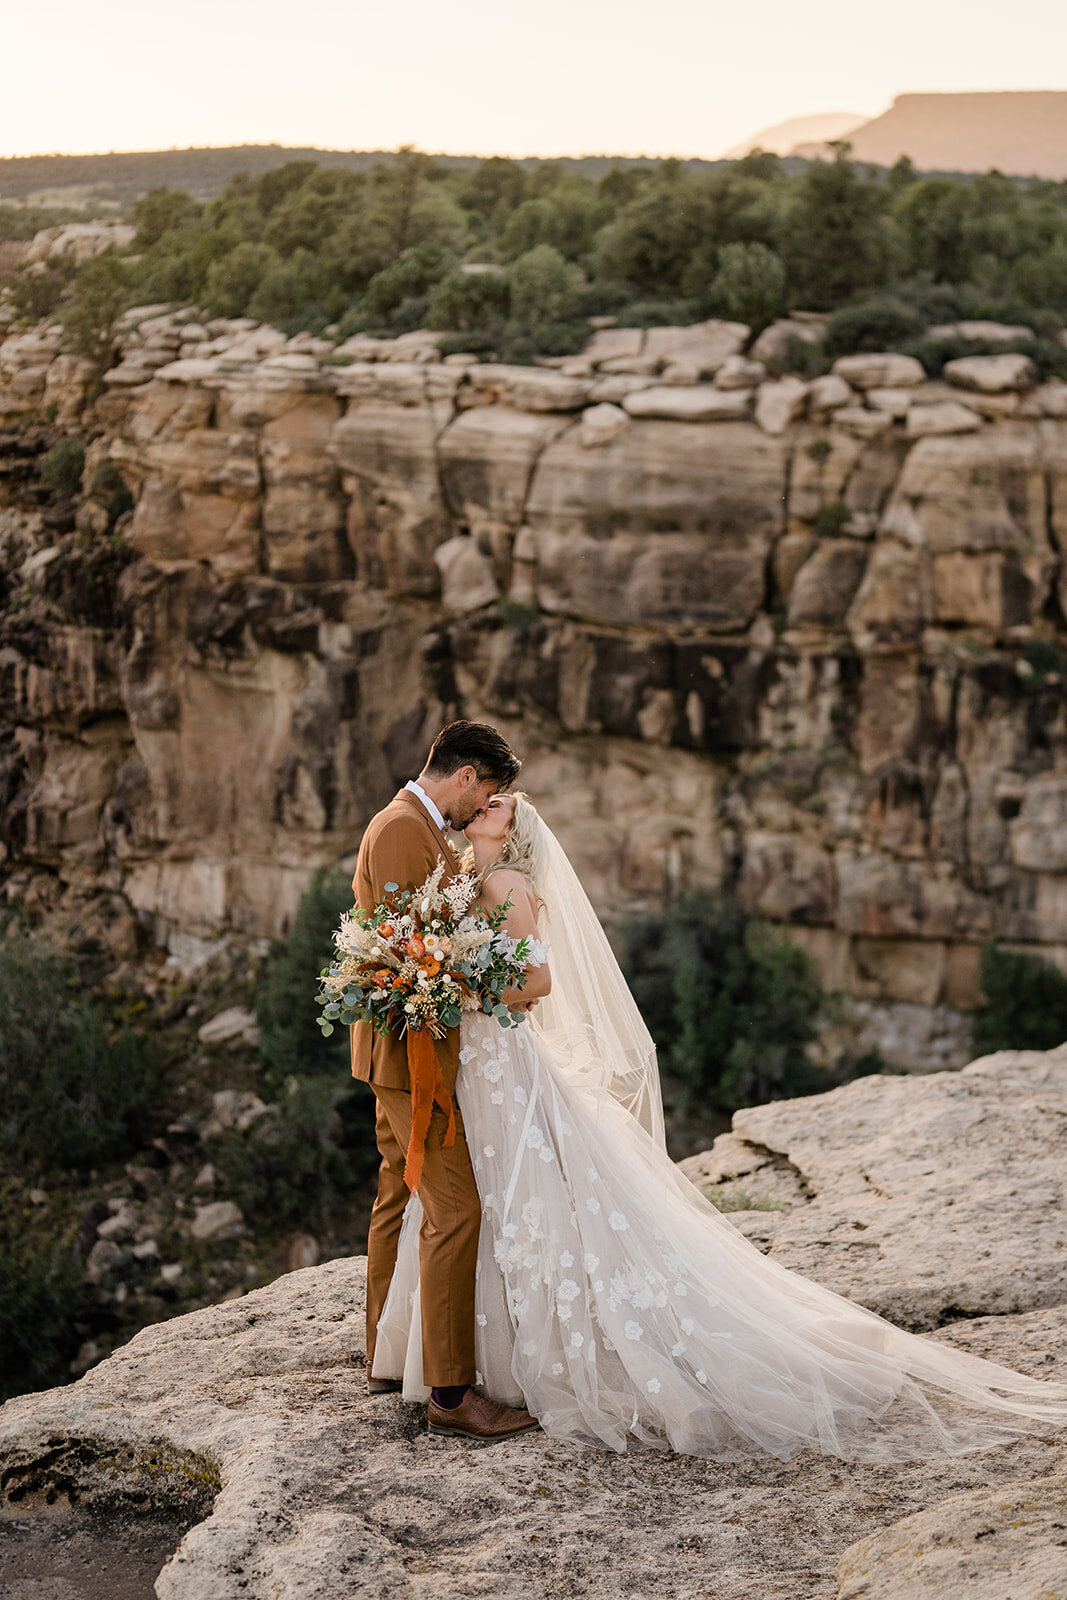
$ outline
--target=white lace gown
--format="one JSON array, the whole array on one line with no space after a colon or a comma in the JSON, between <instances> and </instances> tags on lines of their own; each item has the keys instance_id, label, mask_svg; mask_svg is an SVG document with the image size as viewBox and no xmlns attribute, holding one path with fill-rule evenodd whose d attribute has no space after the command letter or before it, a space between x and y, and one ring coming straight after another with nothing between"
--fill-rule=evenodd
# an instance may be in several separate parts
<instances>
[{"instance_id":1,"label":"white lace gown","mask_svg":"<svg viewBox=\"0 0 1067 1600\"><path fill-rule=\"evenodd\" d=\"M664 1150L616 1100L575 1085L555 1060L533 1022L507 1031L490 1018L477 1014L463 1016L457 1093L483 1209L476 1291L476 1352L479 1384L492 1398L529 1407L548 1435L622 1451L643 1445L731 1462L768 1453L785 1460L808 1447L849 1460L891 1462L989 1448L1039 1425L1067 1427L1067 1385L1044 1383L911 1333L764 1256L683 1177ZM373 1375L403 1377L403 1398L417 1402L429 1396L422 1376L418 1242L421 1206L413 1196L405 1215L394 1277L379 1326Z\"/></svg>"}]
</instances>

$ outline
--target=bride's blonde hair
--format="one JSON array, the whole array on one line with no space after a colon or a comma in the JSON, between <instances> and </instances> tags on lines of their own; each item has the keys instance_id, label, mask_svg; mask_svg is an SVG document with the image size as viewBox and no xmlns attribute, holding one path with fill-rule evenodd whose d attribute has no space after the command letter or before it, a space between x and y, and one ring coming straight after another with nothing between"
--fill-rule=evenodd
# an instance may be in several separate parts
<instances>
[{"instance_id":1,"label":"bride's blonde hair","mask_svg":"<svg viewBox=\"0 0 1067 1600\"><path fill-rule=\"evenodd\" d=\"M539 815L525 791L516 791L514 797L516 802L509 827L501 843L500 854L478 876L479 888L493 871L504 868L522 873L529 881L539 908L543 908L543 902L537 893L534 876ZM474 872L474 855L472 846L468 846L461 860L461 870Z\"/></svg>"}]
</instances>

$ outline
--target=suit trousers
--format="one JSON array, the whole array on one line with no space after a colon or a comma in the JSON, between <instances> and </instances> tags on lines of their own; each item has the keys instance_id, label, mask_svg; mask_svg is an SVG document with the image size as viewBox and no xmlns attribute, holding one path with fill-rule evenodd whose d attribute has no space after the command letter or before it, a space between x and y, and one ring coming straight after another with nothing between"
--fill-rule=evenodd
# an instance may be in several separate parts
<instances>
[{"instance_id":1,"label":"suit trousers","mask_svg":"<svg viewBox=\"0 0 1067 1600\"><path fill-rule=\"evenodd\" d=\"M420 1235L420 1285L424 1384L439 1387L475 1383L474 1305L481 1204L471 1164L459 1105L455 1104L456 1142L449 1150L440 1145L447 1123L444 1113L435 1106L430 1125L419 1192L424 1212ZM382 1159L368 1236L367 1305L367 1371L371 1374L377 1325L395 1268L402 1217L409 1195L403 1174L412 1121L411 1091L371 1083L377 1101L376 1138Z\"/></svg>"}]
</instances>

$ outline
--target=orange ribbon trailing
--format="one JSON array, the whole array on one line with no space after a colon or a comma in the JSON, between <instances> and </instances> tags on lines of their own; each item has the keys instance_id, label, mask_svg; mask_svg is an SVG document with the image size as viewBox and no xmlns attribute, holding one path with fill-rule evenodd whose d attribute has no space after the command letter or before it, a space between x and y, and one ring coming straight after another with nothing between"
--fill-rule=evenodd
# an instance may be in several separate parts
<instances>
[{"instance_id":1,"label":"orange ribbon trailing","mask_svg":"<svg viewBox=\"0 0 1067 1600\"><path fill-rule=\"evenodd\" d=\"M435 1101L447 1115L448 1121L441 1147L450 1148L455 1144L456 1132L454 1107L442 1075L433 1036L428 1029L407 1031L407 1049L412 1101L412 1125L404 1172L404 1181L411 1193L417 1193L422 1171L426 1141Z\"/></svg>"}]
</instances>

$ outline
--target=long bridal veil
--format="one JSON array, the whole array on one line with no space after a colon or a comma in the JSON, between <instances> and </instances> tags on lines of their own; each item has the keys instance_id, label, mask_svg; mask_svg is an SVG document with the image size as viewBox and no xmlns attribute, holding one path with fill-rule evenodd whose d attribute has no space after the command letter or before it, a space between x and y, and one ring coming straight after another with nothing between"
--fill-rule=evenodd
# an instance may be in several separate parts
<instances>
[{"instance_id":1,"label":"long bridal veil","mask_svg":"<svg viewBox=\"0 0 1067 1600\"><path fill-rule=\"evenodd\" d=\"M600 1130L593 1146L600 1171L649 1207L652 1238L666 1238L732 1333L718 1333L718 1380L743 1413L750 1413L750 1438L792 1438L849 1458L878 1462L920 1459L933 1452L957 1454L1008 1442L1038 1427L1067 1428L1067 1383L1036 1379L905 1329L767 1257L729 1222L671 1161L664 1145L662 1101L654 1045L586 893L557 838L541 820L534 852L533 882L545 905L543 924L552 976L551 992L532 1012L532 1027L559 1081L579 1092L562 1115L570 1119L582 1101ZM731 1377L731 1360L747 1350L765 1375L756 1385L744 1359ZM619 1269L626 1270L622 1253L637 1247L636 1233L619 1235ZM584 1173L571 1173L571 1206L579 1207ZM845 1442L841 1426L851 1416L856 1434ZM533 1177L536 1191L547 1184L542 1171ZM681 1447L706 1454L697 1439Z\"/></svg>"},{"instance_id":2,"label":"long bridal veil","mask_svg":"<svg viewBox=\"0 0 1067 1600\"><path fill-rule=\"evenodd\" d=\"M606 1093L630 1111L640 1125L659 1145L665 1145L662 1097L654 1043L620 969L604 930L560 842L539 816L532 863L534 884L543 903L542 929L550 949L552 988L531 1013L532 1025L570 1081Z\"/></svg>"}]
</instances>

